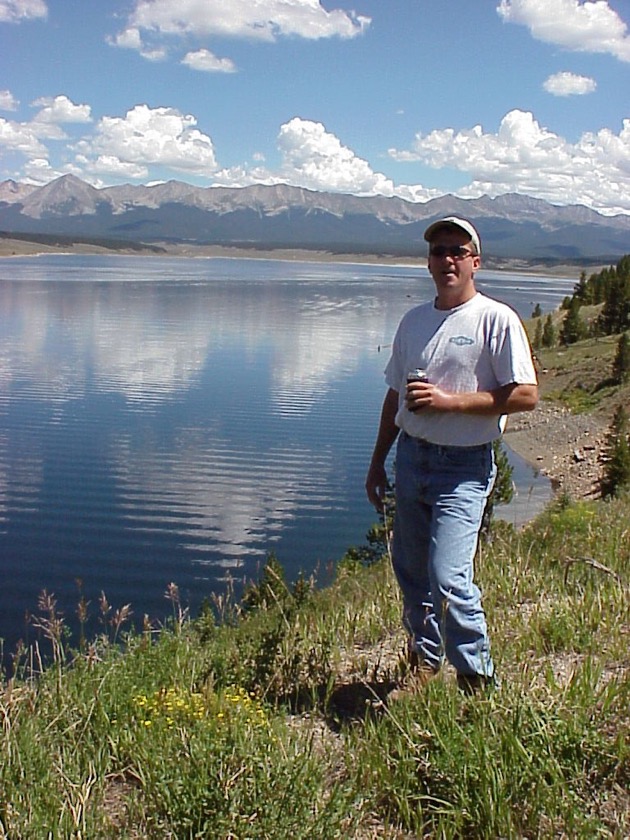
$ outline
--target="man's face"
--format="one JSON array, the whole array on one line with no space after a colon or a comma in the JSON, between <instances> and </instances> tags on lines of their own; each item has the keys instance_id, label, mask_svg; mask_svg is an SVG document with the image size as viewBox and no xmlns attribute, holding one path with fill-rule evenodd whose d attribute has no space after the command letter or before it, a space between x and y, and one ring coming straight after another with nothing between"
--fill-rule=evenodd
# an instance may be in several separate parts
<instances>
[{"instance_id":1,"label":"man's face","mask_svg":"<svg viewBox=\"0 0 630 840\"><path fill-rule=\"evenodd\" d=\"M441 293L446 294L450 297L461 298L458 302L464 302L475 294L474 279L474 274L480 266L480 256L474 253L474 248L467 234L461 230L445 228L437 231L430 243L428 264L429 270L434 280L439 298Z\"/></svg>"}]
</instances>

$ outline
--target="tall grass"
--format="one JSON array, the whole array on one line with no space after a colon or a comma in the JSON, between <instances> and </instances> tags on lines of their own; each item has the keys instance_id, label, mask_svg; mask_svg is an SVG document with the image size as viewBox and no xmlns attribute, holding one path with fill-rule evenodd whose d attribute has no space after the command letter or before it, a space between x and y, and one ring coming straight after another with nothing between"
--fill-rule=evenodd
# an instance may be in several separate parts
<instances>
[{"instance_id":1,"label":"tall grass","mask_svg":"<svg viewBox=\"0 0 630 840\"><path fill-rule=\"evenodd\" d=\"M608 502L558 502L521 532L496 522L492 541L482 548L477 564L501 680L493 695L462 697L448 668L423 693L388 703L388 693L401 674L400 600L387 556L373 533L369 545L347 552L332 586L318 591L314 581L285 582L280 564L272 558L262 577L237 604L226 594L194 621L189 620L175 588L168 589L174 617L160 633L125 634L121 620L99 639L81 640L73 651L50 594L42 600L38 621L50 647L38 657L22 653L15 678L4 681L0 698L0 838L370 838L629 837L630 750L629 608L630 509L628 497ZM47 656L53 661L43 670L38 663Z\"/></svg>"}]
</instances>

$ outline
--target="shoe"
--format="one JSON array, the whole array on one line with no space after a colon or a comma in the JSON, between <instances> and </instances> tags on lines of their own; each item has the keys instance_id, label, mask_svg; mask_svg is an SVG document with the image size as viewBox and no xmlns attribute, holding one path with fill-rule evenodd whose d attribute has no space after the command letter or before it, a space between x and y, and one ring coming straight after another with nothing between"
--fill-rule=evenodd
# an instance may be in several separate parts
<instances>
[{"instance_id":1,"label":"shoe","mask_svg":"<svg viewBox=\"0 0 630 840\"><path fill-rule=\"evenodd\" d=\"M416 663L410 663L408 671L395 689L388 694L388 701L395 701L402 698L420 694L424 691L430 681L437 676L438 671L434 668L425 660L420 660L416 652Z\"/></svg>"},{"instance_id":2,"label":"shoe","mask_svg":"<svg viewBox=\"0 0 630 840\"><path fill-rule=\"evenodd\" d=\"M493 677L489 677L479 674L471 674L457 673L457 685L460 691L468 696L480 695L489 693L495 686L495 681Z\"/></svg>"},{"instance_id":3,"label":"shoe","mask_svg":"<svg viewBox=\"0 0 630 840\"><path fill-rule=\"evenodd\" d=\"M406 657L401 661L403 674L410 672L415 672L419 670L424 670L428 669L435 674L439 670L440 666L435 667L419 653L413 636L409 636L407 642Z\"/></svg>"},{"instance_id":4,"label":"shoe","mask_svg":"<svg viewBox=\"0 0 630 840\"><path fill-rule=\"evenodd\" d=\"M406 666L408 671L415 672L420 666L421 662L420 657L416 648L415 643L412 637L409 637L407 644L407 653Z\"/></svg>"}]
</instances>

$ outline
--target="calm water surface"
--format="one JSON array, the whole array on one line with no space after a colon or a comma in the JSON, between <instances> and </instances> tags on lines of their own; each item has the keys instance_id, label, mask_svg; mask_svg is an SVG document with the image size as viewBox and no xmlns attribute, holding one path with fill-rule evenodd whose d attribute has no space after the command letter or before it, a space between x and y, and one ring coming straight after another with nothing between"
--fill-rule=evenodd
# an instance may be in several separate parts
<instances>
[{"instance_id":1,"label":"calm water surface","mask_svg":"<svg viewBox=\"0 0 630 840\"><path fill-rule=\"evenodd\" d=\"M170 611L163 592L173 580L194 614L203 598L223 590L229 577L238 581L255 576L270 550L275 552L292 580L300 571L317 571L322 583L348 546L362 543L376 516L364 497L363 483L385 387L382 374L395 328L404 310L433 294L426 269L250 260L54 256L0 261L0 634L10 647L18 637L33 638L24 621L25 611L35 611L40 590L54 591L61 609L73 616L80 583L94 613L101 590L115 608L131 602L136 618L162 619ZM545 311L553 310L572 289L577 280L480 273L479 288L510 303L526 318L538 302ZM514 457L519 495L502 516L518 523L549 498L549 484Z\"/></svg>"}]
</instances>

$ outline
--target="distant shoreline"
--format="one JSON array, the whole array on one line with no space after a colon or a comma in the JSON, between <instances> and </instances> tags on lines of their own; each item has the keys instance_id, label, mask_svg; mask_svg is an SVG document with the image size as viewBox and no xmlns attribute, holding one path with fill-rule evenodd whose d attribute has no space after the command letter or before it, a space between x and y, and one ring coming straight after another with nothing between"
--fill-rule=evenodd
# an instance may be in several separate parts
<instances>
[{"instance_id":1,"label":"distant shoreline","mask_svg":"<svg viewBox=\"0 0 630 840\"><path fill-rule=\"evenodd\" d=\"M427 268L426 256L335 252L323 250L280 248L250 248L215 245L195 245L160 243L144 246L130 243L129 247L112 248L90 243L75 242L71 244L54 245L23 239L0 238L0 259L4 258L52 255L87 255L161 257L255 259L327 263L349 263L373 265L396 265ZM581 272L585 270L589 273L599 271L608 265L587 266L568 263L552 265L531 262L520 259L508 259L496 260L490 259L482 264L482 270L560 277L574 277L578 280Z\"/></svg>"},{"instance_id":2,"label":"distant shoreline","mask_svg":"<svg viewBox=\"0 0 630 840\"><path fill-rule=\"evenodd\" d=\"M249 248L214 245L175 245L171 243L155 243L155 246L120 248L110 248L94 244L76 243L56 246L24 240L0 239L0 258L52 255L93 255L116 256L169 257L209 259L214 258L278 260L301 262L353 262L359 264L394 264L426 266L426 258L362 253L338 253L322 250L279 248Z\"/></svg>"}]
</instances>

